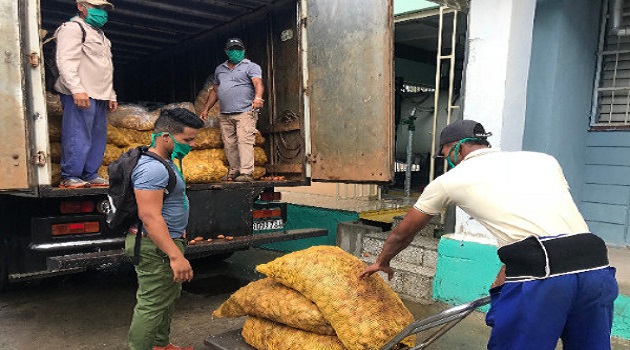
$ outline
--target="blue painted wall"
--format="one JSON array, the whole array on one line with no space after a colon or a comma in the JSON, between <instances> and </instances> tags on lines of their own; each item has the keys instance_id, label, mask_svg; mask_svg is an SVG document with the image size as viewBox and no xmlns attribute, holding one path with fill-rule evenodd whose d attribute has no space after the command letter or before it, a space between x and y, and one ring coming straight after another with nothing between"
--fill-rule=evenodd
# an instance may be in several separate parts
<instances>
[{"instance_id":1,"label":"blue painted wall","mask_svg":"<svg viewBox=\"0 0 630 350\"><path fill-rule=\"evenodd\" d=\"M618 246L630 246L630 131L619 131L615 132L590 132L586 139L586 166L581 207L584 215L592 231L602 237L608 244Z\"/></svg>"},{"instance_id":2,"label":"blue painted wall","mask_svg":"<svg viewBox=\"0 0 630 350\"><path fill-rule=\"evenodd\" d=\"M523 149L544 152L555 156L562 165L576 202L580 204L584 179L586 139L588 133L596 58L599 30L601 1L589 0L538 0L535 16L531 59L528 84L526 118Z\"/></svg>"}]
</instances>

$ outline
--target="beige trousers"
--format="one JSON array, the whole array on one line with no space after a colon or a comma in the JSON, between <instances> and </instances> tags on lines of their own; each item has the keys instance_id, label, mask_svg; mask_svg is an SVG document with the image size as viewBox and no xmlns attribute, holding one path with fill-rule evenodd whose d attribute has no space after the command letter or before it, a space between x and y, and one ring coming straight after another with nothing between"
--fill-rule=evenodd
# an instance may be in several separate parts
<instances>
[{"instance_id":1,"label":"beige trousers","mask_svg":"<svg viewBox=\"0 0 630 350\"><path fill-rule=\"evenodd\" d=\"M232 175L238 173L252 175L254 170L254 153L255 135L258 131L256 128L258 117L258 112L254 111L250 111L237 114L221 114L219 118L222 138L226 155L229 165L228 173Z\"/></svg>"}]
</instances>

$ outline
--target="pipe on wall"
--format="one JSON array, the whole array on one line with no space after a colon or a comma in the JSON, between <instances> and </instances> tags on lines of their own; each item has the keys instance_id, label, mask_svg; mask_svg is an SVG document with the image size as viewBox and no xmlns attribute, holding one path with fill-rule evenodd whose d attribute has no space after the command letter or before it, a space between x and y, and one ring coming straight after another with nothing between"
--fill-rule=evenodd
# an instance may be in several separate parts
<instances>
[{"instance_id":1,"label":"pipe on wall","mask_svg":"<svg viewBox=\"0 0 630 350\"><path fill-rule=\"evenodd\" d=\"M611 25L610 34L618 36L626 36L630 35L630 26L622 27L622 21L624 4L625 0L611 0L610 4L611 14Z\"/></svg>"}]
</instances>

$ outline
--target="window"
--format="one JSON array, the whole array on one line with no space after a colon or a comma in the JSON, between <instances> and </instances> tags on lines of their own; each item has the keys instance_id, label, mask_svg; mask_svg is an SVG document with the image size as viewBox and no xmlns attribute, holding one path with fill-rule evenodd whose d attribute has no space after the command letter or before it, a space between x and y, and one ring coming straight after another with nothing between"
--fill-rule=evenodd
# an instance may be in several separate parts
<instances>
[{"instance_id":1,"label":"window","mask_svg":"<svg viewBox=\"0 0 630 350\"><path fill-rule=\"evenodd\" d=\"M614 6L607 6L609 1L604 1L603 17L600 36L601 40L598 52L598 73L596 77L591 125L593 130L602 129L626 129L630 127L630 30L621 30L620 34L626 35L617 35L612 29L614 25ZM623 7L617 18L619 28L630 28L630 13Z\"/></svg>"}]
</instances>

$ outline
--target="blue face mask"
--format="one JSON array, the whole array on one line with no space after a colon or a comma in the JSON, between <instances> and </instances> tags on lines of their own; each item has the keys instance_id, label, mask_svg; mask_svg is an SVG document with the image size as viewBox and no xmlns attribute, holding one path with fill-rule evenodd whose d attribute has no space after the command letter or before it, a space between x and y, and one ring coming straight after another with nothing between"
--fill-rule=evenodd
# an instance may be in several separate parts
<instances>
[{"instance_id":1,"label":"blue face mask","mask_svg":"<svg viewBox=\"0 0 630 350\"><path fill-rule=\"evenodd\" d=\"M105 10L97 8L89 8L85 6L87 12L86 23L98 28L102 28L106 24L108 20L108 12Z\"/></svg>"}]
</instances>

